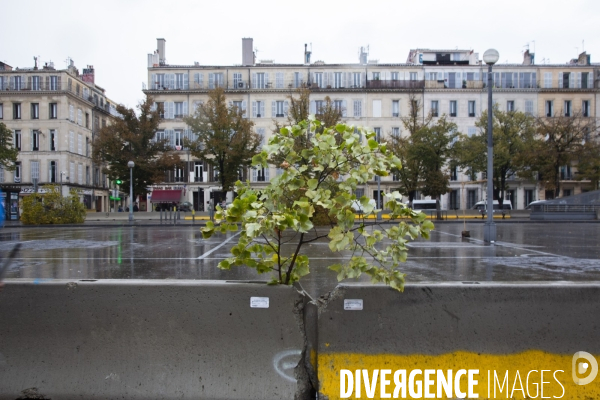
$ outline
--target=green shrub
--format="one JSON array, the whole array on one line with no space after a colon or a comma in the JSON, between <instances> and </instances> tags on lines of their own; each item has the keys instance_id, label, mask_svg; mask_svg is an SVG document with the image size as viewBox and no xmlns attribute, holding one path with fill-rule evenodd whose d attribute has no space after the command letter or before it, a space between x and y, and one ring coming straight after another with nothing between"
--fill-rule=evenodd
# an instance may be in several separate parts
<instances>
[{"instance_id":1,"label":"green shrub","mask_svg":"<svg viewBox=\"0 0 600 400\"><path fill-rule=\"evenodd\" d=\"M23 210L21 217L22 224L31 225L58 224L66 224L83 223L85 219L86 213L84 205L80 202L78 193L72 188L68 197L63 197L60 191L60 187L56 185L46 185L42 187L46 193L36 193L26 196L21 201L21 206Z\"/></svg>"}]
</instances>

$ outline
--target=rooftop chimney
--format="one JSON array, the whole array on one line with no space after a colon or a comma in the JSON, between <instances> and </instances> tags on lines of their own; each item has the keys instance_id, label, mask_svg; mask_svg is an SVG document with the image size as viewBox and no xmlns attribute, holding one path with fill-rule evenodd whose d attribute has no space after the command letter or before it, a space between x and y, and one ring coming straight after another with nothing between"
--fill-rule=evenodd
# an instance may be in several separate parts
<instances>
[{"instance_id":1,"label":"rooftop chimney","mask_svg":"<svg viewBox=\"0 0 600 400\"><path fill-rule=\"evenodd\" d=\"M85 82L91 83L95 83L95 75L94 68L92 65L88 65L87 68L83 68L82 80Z\"/></svg>"},{"instance_id":2,"label":"rooftop chimney","mask_svg":"<svg viewBox=\"0 0 600 400\"><path fill-rule=\"evenodd\" d=\"M166 55L165 50L166 44L166 40L162 38L158 38L157 41L157 50L159 57L159 65L166 65Z\"/></svg>"},{"instance_id":3,"label":"rooftop chimney","mask_svg":"<svg viewBox=\"0 0 600 400\"><path fill-rule=\"evenodd\" d=\"M242 65L247 66L251 66L255 65L255 55L253 49L253 38L242 38Z\"/></svg>"},{"instance_id":4,"label":"rooftop chimney","mask_svg":"<svg viewBox=\"0 0 600 400\"><path fill-rule=\"evenodd\" d=\"M307 44L305 44L304 60L304 64L308 65L309 64L310 64L311 51L308 51L307 46ZM312 45L311 46L312 48Z\"/></svg>"},{"instance_id":5,"label":"rooftop chimney","mask_svg":"<svg viewBox=\"0 0 600 400\"><path fill-rule=\"evenodd\" d=\"M590 65L591 61L591 57L592 56L588 55L585 51L581 53L578 58L578 64L581 65Z\"/></svg>"},{"instance_id":6,"label":"rooftop chimney","mask_svg":"<svg viewBox=\"0 0 600 400\"><path fill-rule=\"evenodd\" d=\"M528 49L524 51L523 65L532 65L534 64L534 60L535 54L529 52L529 49Z\"/></svg>"}]
</instances>

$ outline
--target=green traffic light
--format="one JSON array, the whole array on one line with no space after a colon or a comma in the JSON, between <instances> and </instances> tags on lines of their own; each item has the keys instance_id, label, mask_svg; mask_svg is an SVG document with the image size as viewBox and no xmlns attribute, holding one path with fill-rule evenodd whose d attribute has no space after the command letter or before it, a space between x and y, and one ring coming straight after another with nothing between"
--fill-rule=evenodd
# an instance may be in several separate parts
<instances>
[{"instance_id":1,"label":"green traffic light","mask_svg":"<svg viewBox=\"0 0 600 400\"><path fill-rule=\"evenodd\" d=\"M118 179L115 181L117 185L118 185L122 184L122 180Z\"/></svg>"}]
</instances>

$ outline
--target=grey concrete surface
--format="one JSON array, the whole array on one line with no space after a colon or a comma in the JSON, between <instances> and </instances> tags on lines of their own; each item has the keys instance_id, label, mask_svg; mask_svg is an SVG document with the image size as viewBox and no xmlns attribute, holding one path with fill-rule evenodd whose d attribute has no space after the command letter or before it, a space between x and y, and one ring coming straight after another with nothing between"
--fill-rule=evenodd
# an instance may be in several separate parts
<instances>
[{"instance_id":1,"label":"grey concrete surface","mask_svg":"<svg viewBox=\"0 0 600 400\"><path fill-rule=\"evenodd\" d=\"M408 285L402 295L387 287L346 284L342 284L332 293L326 306L321 307L319 315L319 353L412 354L424 354L437 355L461 351L489 354L513 354L534 349L556 354L571 355L583 348L595 355L600 353L600 321L592 316L600 316L600 283L484 283L474 284L452 283L423 283ZM359 311L344 310L345 299L363 299L363 309Z\"/></svg>"},{"instance_id":2,"label":"grey concrete surface","mask_svg":"<svg viewBox=\"0 0 600 400\"><path fill-rule=\"evenodd\" d=\"M17 399L23 390L36 387L39 394L51 399L292 399L297 389L294 370L304 344L304 336L297 307L303 299L294 288L247 284L236 284L214 281L180 281L176 283L154 280L79 281L57 280L41 284L32 280L9 281L0 296L0 399ZM252 296L269 297L269 308L250 308L250 300Z\"/></svg>"}]
</instances>

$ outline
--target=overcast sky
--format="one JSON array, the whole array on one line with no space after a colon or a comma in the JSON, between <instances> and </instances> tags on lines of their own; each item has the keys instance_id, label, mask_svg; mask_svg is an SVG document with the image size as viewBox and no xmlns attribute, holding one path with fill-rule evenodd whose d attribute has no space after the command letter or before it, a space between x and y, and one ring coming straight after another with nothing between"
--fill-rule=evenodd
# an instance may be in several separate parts
<instances>
[{"instance_id":1,"label":"overcast sky","mask_svg":"<svg viewBox=\"0 0 600 400\"><path fill-rule=\"evenodd\" d=\"M473 49L482 56L487 48L496 48L500 54L500 63L520 63L527 44L536 52L536 63L566 63L585 48L593 63L600 62L600 2L596 0L506 0L498 1L398 0L378 1L305 0L291 2L279 0L230 1L106 0L101 1L39 0L3 1L2 11L0 59L13 67L34 67L33 56L40 56L41 63L53 61L57 69L64 69L69 56L81 72L86 65L94 65L96 72L96 81L113 101L134 107L143 99L142 85L147 79L147 54L156 50L156 38L166 38L166 56L168 64L191 65L196 61L203 65L230 65L242 63L242 37L253 37L258 59L272 59L279 63L302 63L304 43L312 44L313 61L322 60L328 63L356 63L360 46L370 46L369 58L385 63L404 63L411 48Z\"/></svg>"}]
</instances>

